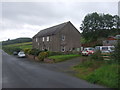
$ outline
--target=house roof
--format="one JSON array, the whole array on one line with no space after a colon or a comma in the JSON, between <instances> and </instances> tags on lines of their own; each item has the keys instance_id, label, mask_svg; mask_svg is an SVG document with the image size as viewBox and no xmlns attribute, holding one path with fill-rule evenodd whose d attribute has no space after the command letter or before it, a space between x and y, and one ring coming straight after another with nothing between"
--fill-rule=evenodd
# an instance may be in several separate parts
<instances>
[{"instance_id":1,"label":"house roof","mask_svg":"<svg viewBox=\"0 0 120 90\"><path fill-rule=\"evenodd\" d=\"M66 22L55 26L44 29L38 32L33 38L36 37L42 37L47 36L54 35L61 30L62 30L62 28L66 25L68 25L66 24L71 22L69 21L70 22Z\"/></svg>"}]
</instances>

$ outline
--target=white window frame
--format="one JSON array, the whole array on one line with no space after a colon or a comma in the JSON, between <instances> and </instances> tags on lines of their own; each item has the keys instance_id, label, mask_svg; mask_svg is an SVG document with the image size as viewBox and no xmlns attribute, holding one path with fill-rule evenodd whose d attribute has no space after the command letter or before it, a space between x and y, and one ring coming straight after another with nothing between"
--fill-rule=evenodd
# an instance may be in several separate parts
<instances>
[{"instance_id":1,"label":"white window frame","mask_svg":"<svg viewBox=\"0 0 120 90\"><path fill-rule=\"evenodd\" d=\"M42 47L42 52L44 49L44 47Z\"/></svg>"},{"instance_id":2,"label":"white window frame","mask_svg":"<svg viewBox=\"0 0 120 90\"><path fill-rule=\"evenodd\" d=\"M65 46L61 46L61 51L64 52L65 52Z\"/></svg>"},{"instance_id":3,"label":"white window frame","mask_svg":"<svg viewBox=\"0 0 120 90\"><path fill-rule=\"evenodd\" d=\"M51 40L50 39L49 35L48 37L47 35L47 41Z\"/></svg>"},{"instance_id":4,"label":"white window frame","mask_svg":"<svg viewBox=\"0 0 120 90\"><path fill-rule=\"evenodd\" d=\"M69 51L72 51L72 48L70 48Z\"/></svg>"},{"instance_id":5,"label":"white window frame","mask_svg":"<svg viewBox=\"0 0 120 90\"><path fill-rule=\"evenodd\" d=\"M38 38L36 38L36 43L38 40Z\"/></svg>"},{"instance_id":6,"label":"white window frame","mask_svg":"<svg viewBox=\"0 0 120 90\"><path fill-rule=\"evenodd\" d=\"M44 42L45 41L45 37L42 37L42 41Z\"/></svg>"},{"instance_id":7,"label":"white window frame","mask_svg":"<svg viewBox=\"0 0 120 90\"><path fill-rule=\"evenodd\" d=\"M62 35L61 37L62 41L65 41L65 35Z\"/></svg>"}]
</instances>

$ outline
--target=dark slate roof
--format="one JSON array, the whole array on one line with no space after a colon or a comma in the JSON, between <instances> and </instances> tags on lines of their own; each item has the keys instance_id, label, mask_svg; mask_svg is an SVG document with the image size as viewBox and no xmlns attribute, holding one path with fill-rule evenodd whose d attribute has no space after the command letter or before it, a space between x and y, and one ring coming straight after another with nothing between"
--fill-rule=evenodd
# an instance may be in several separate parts
<instances>
[{"instance_id":1,"label":"dark slate roof","mask_svg":"<svg viewBox=\"0 0 120 90\"><path fill-rule=\"evenodd\" d=\"M62 29L66 24L70 22L71 21L67 22L66 22L52 27L44 29L45 30L42 30L36 34L33 38L36 37L42 37L47 36L54 35L61 30L62 30Z\"/></svg>"}]
</instances>

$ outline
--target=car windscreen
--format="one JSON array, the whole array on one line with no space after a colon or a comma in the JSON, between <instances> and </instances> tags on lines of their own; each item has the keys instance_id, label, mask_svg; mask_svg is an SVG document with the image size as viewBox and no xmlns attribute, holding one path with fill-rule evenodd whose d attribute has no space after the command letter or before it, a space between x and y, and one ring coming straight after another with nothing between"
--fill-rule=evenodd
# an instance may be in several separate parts
<instances>
[{"instance_id":1,"label":"car windscreen","mask_svg":"<svg viewBox=\"0 0 120 90\"><path fill-rule=\"evenodd\" d=\"M87 50L94 50L94 48L90 48Z\"/></svg>"},{"instance_id":2,"label":"car windscreen","mask_svg":"<svg viewBox=\"0 0 120 90\"><path fill-rule=\"evenodd\" d=\"M84 51L87 51L87 48L85 48Z\"/></svg>"},{"instance_id":3,"label":"car windscreen","mask_svg":"<svg viewBox=\"0 0 120 90\"><path fill-rule=\"evenodd\" d=\"M20 52L20 54L24 54L24 52Z\"/></svg>"},{"instance_id":4,"label":"car windscreen","mask_svg":"<svg viewBox=\"0 0 120 90\"><path fill-rule=\"evenodd\" d=\"M102 47L102 50L108 50L108 47Z\"/></svg>"},{"instance_id":5,"label":"car windscreen","mask_svg":"<svg viewBox=\"0 0 120 90\"><path fill-rule=\"evenodd\" d=\"M115 50L115 48L114 47L110 47L111 50Z\"/></svg>"}]
</instances>

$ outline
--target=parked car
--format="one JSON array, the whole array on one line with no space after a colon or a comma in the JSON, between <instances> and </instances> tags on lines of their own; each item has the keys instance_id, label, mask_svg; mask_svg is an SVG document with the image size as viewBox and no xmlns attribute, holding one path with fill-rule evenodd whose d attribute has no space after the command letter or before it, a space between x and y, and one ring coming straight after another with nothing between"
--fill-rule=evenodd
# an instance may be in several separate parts
<instances>
[{"instance_id":1,"label":"parked car","mask_svg":"<svg viewBox=\"0 0 120 90\"><path fill-rule=\"evenodd\" d=\"M86 47L88 48L84 48L83 52L82 50L82 55L88 56L93 54L94 52L94 48L90 47Z\"/></svg>"},{"instance_id":2,"label":"parked car","mask_svg":"<svg viewBox=\"0 0 120 90\"><path fill-rule=\"evenodd\" d=\"M22 51L21 50L18 54L18 58L19 56L21 58L26 56L24 52Z\"/></svg>"},{"instance_id":3,"label":"parked car","mask_svg":"<svg viewBox=\"0 0 120 90\"><path fill-rule=\"evenodd\" d=\"M106 53L110 53L114 51L115 47L113 46L96 46L95 49L95 51L99 51L98 50L105 53L106 51Z\"/></svg>"}]
</instances>

